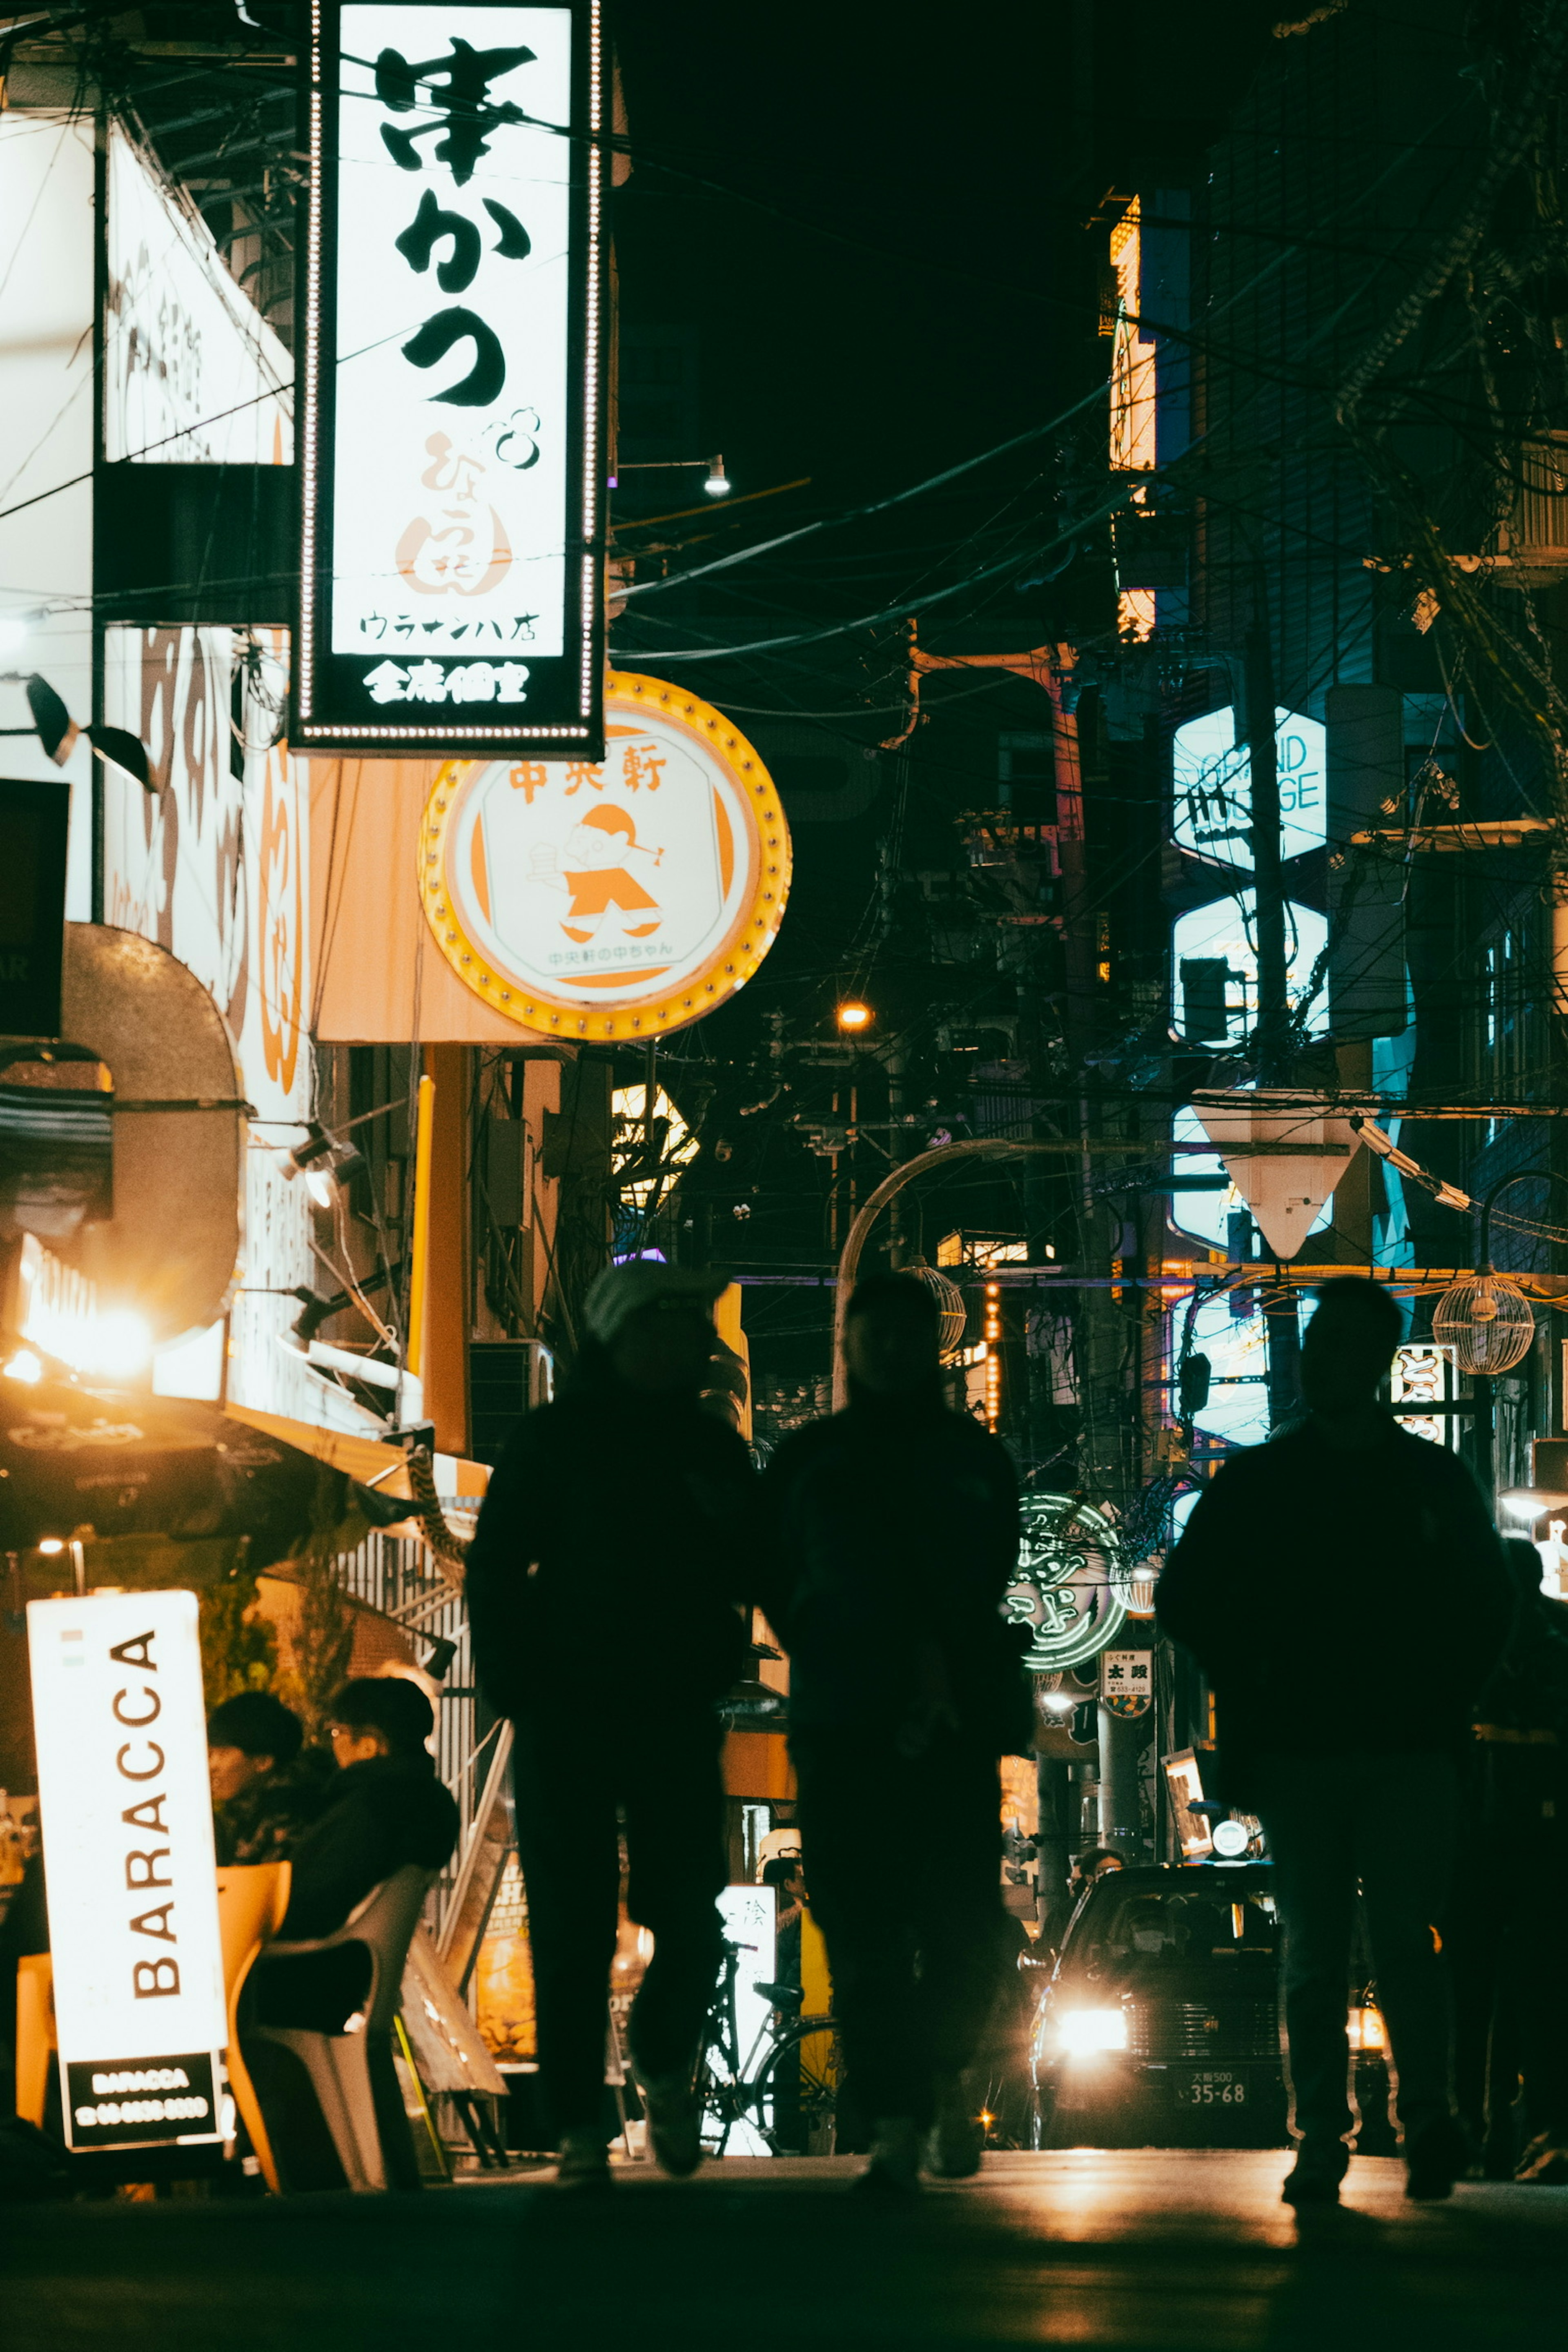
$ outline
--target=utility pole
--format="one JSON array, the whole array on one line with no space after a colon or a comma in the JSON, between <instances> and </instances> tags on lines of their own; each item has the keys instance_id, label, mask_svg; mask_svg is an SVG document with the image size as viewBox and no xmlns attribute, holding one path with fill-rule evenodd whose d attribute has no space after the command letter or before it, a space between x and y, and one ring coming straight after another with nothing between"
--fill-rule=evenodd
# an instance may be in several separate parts
<instances>
[{"instance_id":1,"label":"utility pole","mask_svg":"<svg viewBox=\"0 0 1568 2352\"><path fill-rule=\"evenodd\" d=\"M1280 817L1276 748L1276 699L1272 643L1262 562L1255 566L1251 622L1245 643L1243 729L1249 757L1251 833L1254 875L1258 977L1258 1020L1253 1040L1258 1081L1263 1087L1286 1083L1289 1029L1285 908L1280 846Z\"/></svg>"},{"instance_id":2,"label":"utility pole","mask_svg":"<svg viewBox=\"0 0 1568 2352\"><path fill-rule=\"evenodd\" d=\"M1252 1043L1258 1083L1264 1087L1289 1083L1289 1011L1287 984L1286 914L1280 845L1280 817L1276 740L1276 698L1273 651L1264 562L1254 565L1251 618L1245 642L1242 730L1247 744L1258 984L1258 1017ZM1264 1293L1271 1423L1277 1426L1299 1406L1300 1329L1295 1292L1283 1283Z\"/></svg>"}]
</instances>

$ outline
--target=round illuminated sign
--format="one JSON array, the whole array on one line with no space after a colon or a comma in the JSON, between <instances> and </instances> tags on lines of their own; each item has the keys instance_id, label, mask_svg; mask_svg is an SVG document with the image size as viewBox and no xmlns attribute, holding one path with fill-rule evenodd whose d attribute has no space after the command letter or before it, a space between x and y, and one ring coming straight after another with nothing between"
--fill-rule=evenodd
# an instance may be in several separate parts
<instances>
[{"instance_id":1,"label":"round illuminated sign","mask_svg":"<svg viewBox=\"0 0 1568 2352\"><path fill-rule=\"evenodd\" d=\"M752 747L721 713L680 688L647 677L612 673L606 682L605 761L452 762L441 768L421 825L420 870L424 909L440 950L464 983L502 1015L536 1033L594 1040L657 1036L701 1018L751 979L778 932L792 870L788 832L776 788Z\"/></svg>"},{"instance_id":2,"label":"round illuminated sign","mask_svg":"<svg viewBox=\"0 0 1568 2352\"><path fill-rule=\"evenodd\" d=\"M1010 1622L1031 1626L1034 1637L1023 1663L1031 1673L1066 1672L1095 1656L1113 1640L1125 1621L1125 1584L1120 1540L1110 1519L1102 1510L1065 1495L1037 1493L1020 1498L1021 1535L1016 1576L1005 1596L1004 1612Z\"/></svg>"}]
</instances>

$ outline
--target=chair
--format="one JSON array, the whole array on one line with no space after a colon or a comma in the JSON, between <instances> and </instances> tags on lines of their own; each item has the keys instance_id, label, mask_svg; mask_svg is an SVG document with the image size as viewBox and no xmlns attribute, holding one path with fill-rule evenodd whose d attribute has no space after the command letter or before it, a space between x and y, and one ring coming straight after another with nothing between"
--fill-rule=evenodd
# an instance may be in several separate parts
<instances>
[{"instance_id":1,"label":"chair","mask_svg":"<svg viewBox=\"0 0 1568 2352\"><path fill-rule=\"evenodd\" d=\"M237 2005L247 1977L265 1941L275 1934L288 1906L291 1866L286 1863L219 1869L216 1881L228 2038L227 2063L231 2088L269 2188L278 2189L277 2169L261 2113L240 2049L237 2018ZM58 2043L54 2012L52 1954L47 1952L21 1957L17 1962L16 2113L41 2129L47 2111L49 2065Z\"/></svg>"},{"instance_id":2,"label":"chair","mask_svg":"<svg viewBox=\"0 0 1568 2352\"><path fill-rule=\"evenodd\" d=\"M58 2046L53 1999L52 1955L46 1952L20 1957L17 1963L16 2002L16 2112L18 2117L41 2129L45 2124L50 2061Z\"/></svg>"},{"instance_id":3,"label":"chair","mask_svg":"<svg viewBox=\"0 0 1568 2352\"><path fill-rule=\"evenodd\" d=\"M280 2185L278 2167L264 2117L242 2051L237 2019L239 1999L251 1969L263 1948L277 1933L288 1907L292 1865L285 1862L220 1867L216 1875L220 1935L227 2023L227 2068L230 2088L268 2189L278 2194Z\"/></svg>"},{"instance_id":4,"label":"chair","mask_svg":"<svg viewBox=\"0 0 1568 2352\"><path fill-rule=\"evenodd\" d=\"M249 2035L289 2049L305 2069L349 2186L357 2194L419 2186L419 2176L391 2045L408 1947L435 1873L407 1864L370 1893L341 1928L327 1937L269 1944L268 1961L313 1956L355 1942L367 1948L373 1973L360 2031L335 2034L301 2028L251 2026Z\"/></svg>"}]
</instances>

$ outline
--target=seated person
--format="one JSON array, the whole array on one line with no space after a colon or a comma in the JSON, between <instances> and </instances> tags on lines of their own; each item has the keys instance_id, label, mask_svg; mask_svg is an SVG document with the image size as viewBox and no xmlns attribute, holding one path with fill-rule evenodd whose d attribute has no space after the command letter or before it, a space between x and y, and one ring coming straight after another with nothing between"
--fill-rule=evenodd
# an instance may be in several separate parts
<instances>
[{"instance_id":1,"label":"seated person","mask_svg":"<svg viewBox=\"0 0 1568 2352\"><path fill-rule=\"evenodd\" d=\"M311 1751L301 1756L303 1731L298 1717L269 1692L241 1692L218 1706L208 1718L209 1779L212 1790L216 1858L219 1867L264 1864L289 1857L295 1843L320 1810L330 1764Z\"/></svg>"},{"instance_id":2,"label":"seated person","mask_svg":"<svg viewBox=\"0 0 1568 2352\"><path fill-rule=\"evenodd\" d=\"M434 1713L423 1691L410 1678L389 1676L355 1679L338 1695L328 1728L338 1769L317 1818L293 1845L290 1899L279 1938L282 1942L326 1937L342 1926L365 1896L405 1864L437 1871L456 1846L459 1822L458 1806L437 1777L426 1742L434 1729ZM322 1955L269 1959L265 1952L251 1979L256 1990L255 2016L260 2023L341 2032L369 1990L369 1954L351 1943Z\"/></svg>"}]
</instances>

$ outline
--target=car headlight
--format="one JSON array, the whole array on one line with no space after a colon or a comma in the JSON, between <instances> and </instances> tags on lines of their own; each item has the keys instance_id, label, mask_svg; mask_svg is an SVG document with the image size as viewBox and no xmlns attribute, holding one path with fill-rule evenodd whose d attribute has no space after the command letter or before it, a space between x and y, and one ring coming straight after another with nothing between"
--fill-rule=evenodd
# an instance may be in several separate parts
<instances>
[{"instance_id":1,"label":"car headlight","mask_svg":"<svg viewBox=\"0 0 1568 2352\"><path fill-rule=\"evenodd\" d=\"M1120 2009L1100 2008L1067 2011L1059 2013L1055 2021L1058 2045L1063 2054L1070 2058L1091 2056L1106 2051L1125 2049L1129 2043L1126 2014Z\"/></svg>"}]
</instances>

